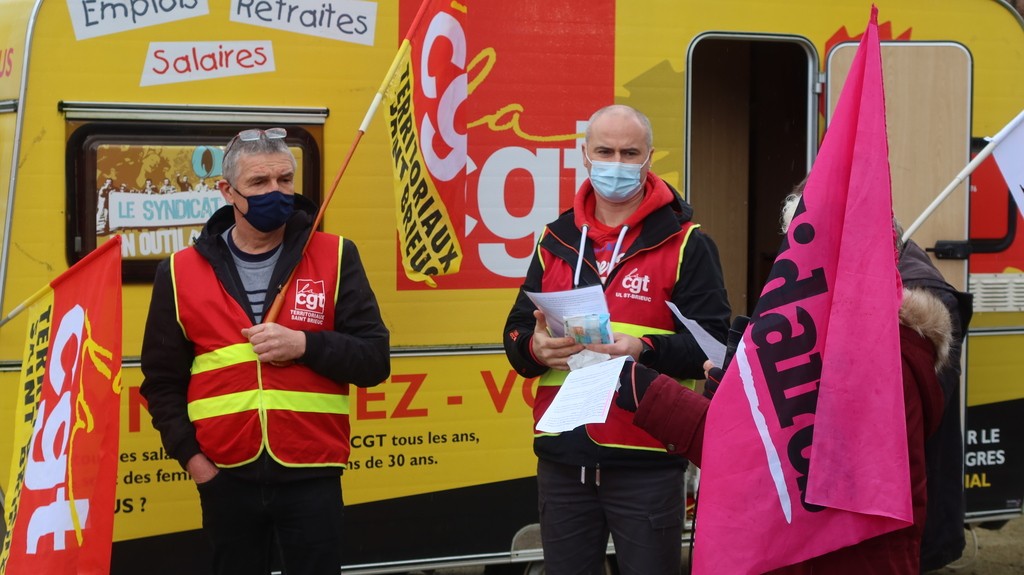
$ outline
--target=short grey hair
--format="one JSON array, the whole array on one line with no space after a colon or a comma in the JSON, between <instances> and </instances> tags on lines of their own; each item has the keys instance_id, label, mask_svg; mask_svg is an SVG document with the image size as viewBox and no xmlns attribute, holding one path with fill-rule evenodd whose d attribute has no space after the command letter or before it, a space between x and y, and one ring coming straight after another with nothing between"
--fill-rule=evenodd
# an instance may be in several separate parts
<instances>
[{"instance_id":1,"label":"short grey hair","mask_svg":"<svg viewBox=\"0 0 1024 575\"><path fill-rule=\"evenodd\" d=\"M238 174L238 159L242 156L270 154L277 154L288 155L291 161L294 170L297 166L296 159L283 138L270 139L261 135L257 140L243 141L236 136L227 144L222 162L222 177L234 186Z\"/></svg>"},{"instance_id":2,"label":"short grey hair","mask_svg":"<svg viewBox=\"0 0 1024 575\"><path fill-rule=\"evenodd\" d=\"M621 104L613 104L599 109L593 113L589 120L584 136L584 142L588 142L592 132L591 127L596 120L609 112L622 113L633 116L639 122L646 132L646 143L649 150L653 147L653 130L650 121L647 116L638 110L630 106Z\"/></svg>"}]
</instances>

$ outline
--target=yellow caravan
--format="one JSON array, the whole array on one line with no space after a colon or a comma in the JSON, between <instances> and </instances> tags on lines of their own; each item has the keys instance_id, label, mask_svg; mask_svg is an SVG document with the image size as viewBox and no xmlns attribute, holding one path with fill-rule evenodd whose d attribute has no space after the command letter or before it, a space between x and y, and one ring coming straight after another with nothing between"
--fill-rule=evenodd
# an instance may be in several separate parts
<instances>
[{"instance_id":1,"label":"yellow caravan","mask_svg":"<svg viewBox=\"0 0 1024 575\"><path fill-rule=\"evenodd\" d=\"M812 165L857 37L869 21L870 1L551 0L547 2L464 2L470 97L462 104L468 153L465 192L445 205L464 254L458 274L436 277L436 288L407 278L399 257L390 147L383 116L372 120L324 217L323 228L357 241L392 337L393 375L379 387L357 390L353 399L353 463L345 475L347 573L387 573L462 564L535 563L540 560L530 413L535 383L512 372L501 349L501 330L541 228L567 207L584 177L579 138L593 109L615 102L633 105L651 116L655 138L654 170L683 192L720 248L734 313L750 312L778 246L777 213L781 199ZM419 0L0 0L0 315L6 315L43 285L117 233L123 237L124 359L120 446L112 574L201 572L207 562L196 492L188 476L163 451L140 394L139 354L153 271L157 261L188 244L221 201L212 184L220 177L221 146L241 128L282 126L299 159L299 191L318 201L326 194L418 8ZM1003 0L876 0L882 26L896 215L910 223L970 160L972 140L993 135L1024 106L1024 24ZM1024 305L1016 289L1024 262L1014 235L1020 218L995 179L986 192L995 199L977 208L965 182L913 236L924 247L938 246L939 264L952 283L975 292L979 303L966 348L966 473L969 520L990 521L1020 515L1024 488L1022 400ZM24 317L0 326L0 426L11 419L25 332ZM11 452L8 435L0 433L0 478L6 478Z\"/></svg>"}]
</instances>

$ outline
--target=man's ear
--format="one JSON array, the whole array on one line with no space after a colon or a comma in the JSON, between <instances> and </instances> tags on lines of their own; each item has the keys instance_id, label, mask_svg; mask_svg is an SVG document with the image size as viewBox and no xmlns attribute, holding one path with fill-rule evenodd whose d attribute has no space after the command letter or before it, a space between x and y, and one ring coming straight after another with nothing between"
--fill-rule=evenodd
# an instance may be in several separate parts
<instances>
[{"instance_id":1,"label":"man's ear","mask_svg":"<svg viewBox=\"0 0 1024 575\"><path fill-rule=\"evenodd\" d=\"M217 181L217 186L225 202L229 204L233 204L233 199L231 193L231 185L224 179L222 179Z\"/></svg>"}]
</instances>

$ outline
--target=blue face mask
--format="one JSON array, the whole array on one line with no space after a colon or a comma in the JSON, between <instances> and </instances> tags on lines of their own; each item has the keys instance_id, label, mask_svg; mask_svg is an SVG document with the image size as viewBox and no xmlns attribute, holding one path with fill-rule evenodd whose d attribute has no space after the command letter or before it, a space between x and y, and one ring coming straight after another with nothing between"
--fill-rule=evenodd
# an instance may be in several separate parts
<instances>
[{"instance_id":1,"label":"blue face mask","mask_svg":"<svg viewBox=\"0 0 1024 575\"><path fill-rule=\"evenodd\" d=\"M249 196L241 196L247 199L248 209L243 216L254 228L262 232L267 233L276 230L285 224L293 212L294 204L294 196L276 190L265 194Z\"/></svg>"},{"instance_id":2,"label":"blue face mask","mask_svg":"<svg viewBox=\"0 0 1024 575\"><path fill-rule=\"evenodd\" d=\"M596 193L606 200L612 203L623 203L635 197L643 189L643 183L640 178L642 170L647 160L640 164L631 164L616 162L593 161L587 155L587 159L591 164L590 179Z\"/></svg>"}]
</instances>

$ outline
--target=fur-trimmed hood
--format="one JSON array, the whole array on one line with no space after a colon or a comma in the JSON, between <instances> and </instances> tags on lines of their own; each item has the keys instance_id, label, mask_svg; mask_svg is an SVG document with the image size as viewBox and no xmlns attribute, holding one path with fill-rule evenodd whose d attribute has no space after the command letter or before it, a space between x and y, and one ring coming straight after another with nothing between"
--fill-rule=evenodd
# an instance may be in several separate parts
<instances>
[{"instance_id":1,"label":"fur-trimmed hood","mask_svg":"<svg viewBox=\"0 0 1024 575\"><path fill-rule=\"evenodd\" d=\"M948 310L940 299L925 289L915 288L903 288L903 299L899 314L900 323L915 330L919 334L932 342L935 348L936 356L935 368L937 372L943 368L948 360L950 346L952 342L952 322Z\"/></svg>"}]
</instances>

